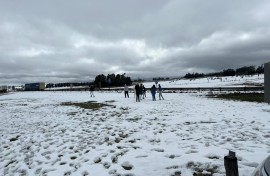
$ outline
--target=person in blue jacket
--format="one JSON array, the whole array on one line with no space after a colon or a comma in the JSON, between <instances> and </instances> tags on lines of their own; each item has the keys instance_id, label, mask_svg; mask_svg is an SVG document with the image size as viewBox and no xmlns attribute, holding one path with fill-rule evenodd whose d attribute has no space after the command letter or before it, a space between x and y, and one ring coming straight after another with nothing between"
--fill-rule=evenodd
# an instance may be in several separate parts
<instances>
[{"instance_id":1,"label":"person in blue jacket","mask_svg":"<svg viewBox=\"0 0 270 176\"><path fill-rule=\"evenodd\" d=\"M155 95L156 93L156 87L157 86L153 85L150 90L152 95L152 100L155 101L156 101Z\"/></svg>"}]
</instances>

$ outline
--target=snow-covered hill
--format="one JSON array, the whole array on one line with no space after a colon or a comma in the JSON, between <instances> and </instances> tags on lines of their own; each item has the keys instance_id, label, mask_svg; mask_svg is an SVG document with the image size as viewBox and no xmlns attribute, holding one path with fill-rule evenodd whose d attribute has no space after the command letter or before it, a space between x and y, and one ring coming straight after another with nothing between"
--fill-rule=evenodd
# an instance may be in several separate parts
<instances>
[{"instance_id":1,"label":"snow-covered hill","mask_svg":"<svg viewBox=\"0 0 270 176\"><path fill-rule=\"evenodd\" d=\"M263 85L264 83L264 76L262 73L261 75L243 76L238 76L218 77L210 77L206 78L190 79L178 79L167 81L162 81L158 83L163 87L169 88L172 87L180 88L189 87L227 87L234 86L232 87L243 86L250 86ZM156 82L146 82L143 84L147 87L151 87Z\"/></svg>"}]
</instances>

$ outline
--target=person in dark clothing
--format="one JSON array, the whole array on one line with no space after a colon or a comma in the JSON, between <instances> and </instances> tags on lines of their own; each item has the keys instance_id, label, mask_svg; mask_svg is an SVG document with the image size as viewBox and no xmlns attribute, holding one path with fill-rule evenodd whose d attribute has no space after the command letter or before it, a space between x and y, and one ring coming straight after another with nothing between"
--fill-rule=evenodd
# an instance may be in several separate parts
<instances>
[{"instance_id":1,"label":"person in dark clothing","mask_svg":"<svg viewBox=\"0 0 270 176\"><path fill-rule=\"evenodd\" d=\"M143 92L143 84L141 82L140 87L140 95L139 96L140 100L142 100Z\"/></svg>"},{"instance_id":2,"label":"person in dark clothing","mask_svg":"<svg viewBox=\"0 0 270 176\"><path fill-rule=\"evenodd\" d=\"M93 85L91 85L90 88L90 95L91 97L95 97L94 94L94 89L95 89Z\"/></svg>"},{"instance_id":3,"label":"person in dark clothing","mask_svg":"<svg viewBox=\"0 0 270 176\"><path fill-rule=\"evenodd\" d=\"M128 86L125 84L124 91L125 95L125 99L127 96L129 98L128 90Z\"/></svg>"},{"instance_id":4,"label":"person in dark clothing","mask_svg":"<svg viewBox=\"0 0 270 176\"><path fill-rule=\"evenodd\" d=\"M146 98L146 89L143 84L142 91L142 95L143 99Z\"/></svg>"},{"instance_id":5,"label":"person in dark clothing","mask_svg":"<svg viewBox=\"0 0 270 176\"><path fill-rule=\"evenodd\" d=\"M156 93L156 87L157 86L153 85L150 90L152 95L152 100L155 101L156 101L155 95Z\"/></svg>"},{"instance_id":6,"label":"person in dark clothing","mask_svg":"<svg viewBox=\"0 0 270 176\"><path fill-rule=\"evenodd\" d=\"M136 102L140 102L140 96L139 98L140 94L140 87L138 83L137 83L135 87L136 97Z\"/></svg>"}]
</instances>

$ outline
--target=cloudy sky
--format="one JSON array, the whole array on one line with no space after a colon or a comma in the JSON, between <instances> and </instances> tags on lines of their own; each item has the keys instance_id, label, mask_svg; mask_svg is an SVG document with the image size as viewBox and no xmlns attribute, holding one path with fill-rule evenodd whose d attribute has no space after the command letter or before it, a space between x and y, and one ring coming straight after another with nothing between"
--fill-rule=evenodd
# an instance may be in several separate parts
<instances>
[{"instance_id":1,"label":"cloudy sky","mask_svg":"<svg viewBox=\"0 0 270 176\"><path fill-rule=\"evenodd\" d=\"M48 0L44 1L30 0L0 0L0 84L21 84L31 82L48 82L88 81L99 74L118 73L125 73L135 79L139 78L163 76L182 76L189 72L201 72L205 73L251 65L258 66L266 62L270 62L270 0L237 0L233 1L217 0L95 0L88 1L84 0Z\"/></svg>"}]
</instances>

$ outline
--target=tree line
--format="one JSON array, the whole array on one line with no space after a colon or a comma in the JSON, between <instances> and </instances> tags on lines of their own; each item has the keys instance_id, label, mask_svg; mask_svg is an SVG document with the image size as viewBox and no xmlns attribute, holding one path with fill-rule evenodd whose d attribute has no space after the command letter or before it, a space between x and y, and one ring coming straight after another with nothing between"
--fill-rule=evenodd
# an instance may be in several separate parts
<instances>
[{"instance_id":1,"label":"tree line","mask_svg":"<svg viewBox=\"0 0 270 176\"><path fill-rule=\"evenodd\" d=\"M93 83L96 87L112 87L119 86L130 85L132 84L131 78L129 77L124 73L125 74L109 74L106 76L103 74L97 75Z\"/></svg>"},{"instance_id":2,"label":"tree line","mask_svg":"<svg viewBox=\"0 0 270 176\"><path fill-rule=\"evenodd\" d=\"M46 84L46 88L63 87L69 87L88 86L93 85L96 87L113 87L118 86L131 85L132 83L131 78L126 76L125 72L124 74L109 74L106 76L103 74L98 75L96 76L94 81L92 82L83 82L75 83L71 82L61 83L50 83Z\"/></svg>"},{"instance_id":3,"label":"tree line","mask_svg":"<svg viewBox=\"0 0 270 176\"><path fill-rule=\"evenodd\" d=\"M264 65L263 65L257 67L253 66L245 66L240 68L234 69L228 68L230 69L226 69L220 72L215 72L206 74L202 73L188 73L183 77L188 79L193 78L197 78L208 77L215 76L219 77L226 76L234 76L249 75L260 74L264 73Z\"/></svg>"}]
</instances>

